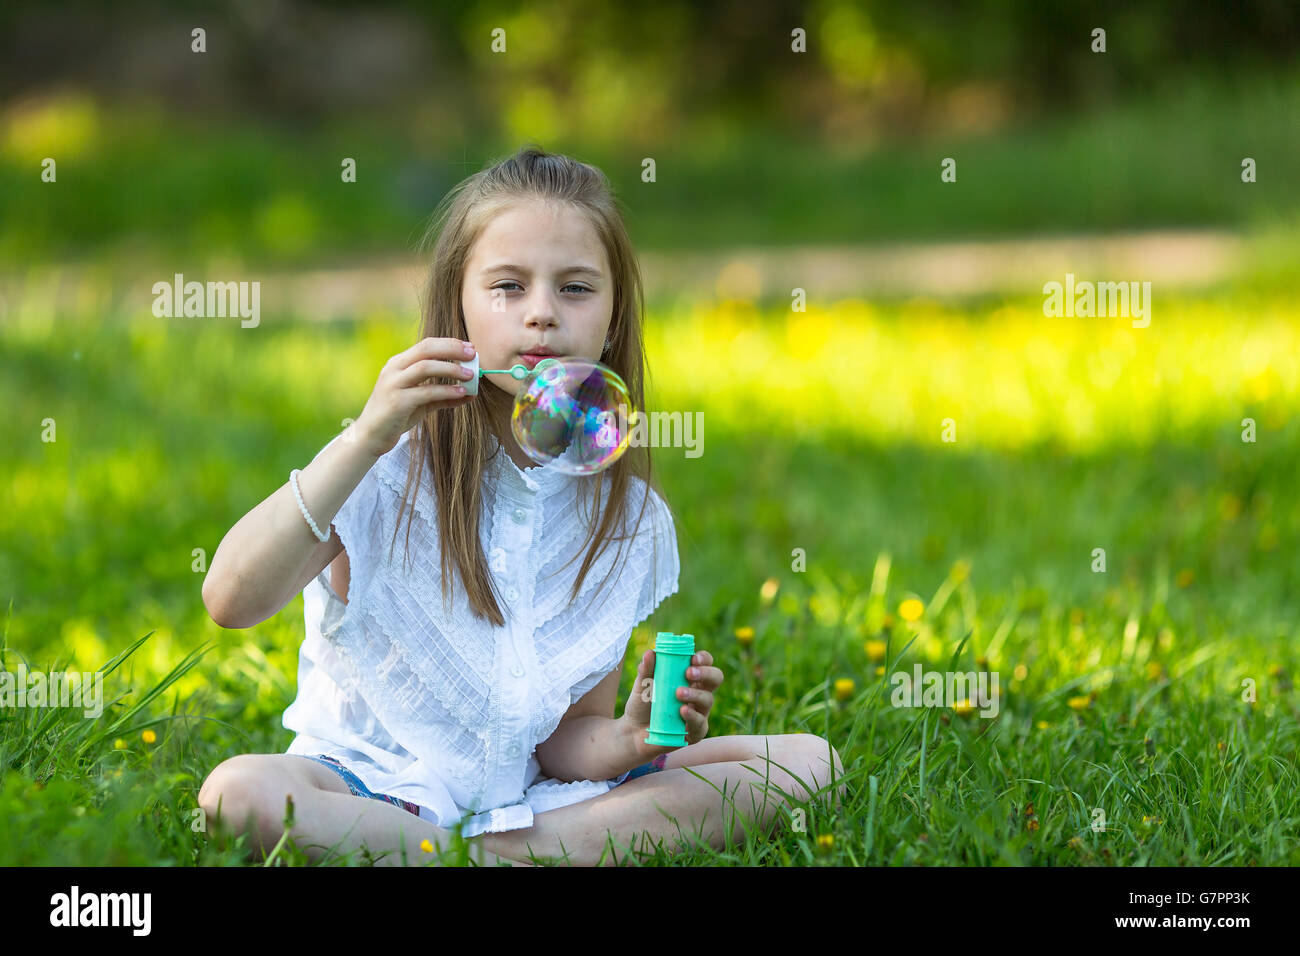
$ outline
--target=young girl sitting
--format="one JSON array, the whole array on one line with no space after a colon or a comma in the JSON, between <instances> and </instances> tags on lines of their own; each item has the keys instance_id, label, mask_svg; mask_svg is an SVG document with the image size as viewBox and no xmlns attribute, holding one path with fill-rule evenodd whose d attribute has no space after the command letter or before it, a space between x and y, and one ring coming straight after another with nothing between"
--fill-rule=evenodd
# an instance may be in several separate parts
<instances>
[{"instance_id":1,"label":"young girl sitting","mask_svg":"<svg viewBox=\"0 0 1300 956\"><path fill-rule=\"evenodd\" d=\"M312 858L360 849L381 864L424 863L449 844L457 825L478 864L615 863L635 852L740 842L752 828L769 831L789 805L828 790L842 799L840 757L824 738L807 734L708 737L708 717L723 676L708 650L696 651L679 698L688 744L676 749L646 744L655 652L644 653L621 717L613 713L631 631L679 586L674 518L652 481L648 447L631 447L606 471L579 476L530 461L513 436L509 416L521 382L504 373L485 374L479 387L463 364L477 355L483 368L533 367L548 354L598 360L624 378L634 408L643 408L642 288L638 266L608 181L599 169L527 147L457 186L441 206L428 236L436 239L418 343L388 360L360 417L224 536L202 587L205 606L222 627L248 628L276 613L302 590L307 634L300 652L298 696L283 717L296 736L285 754L242 754L222 762L205 780L198 801L224 835L247 833L253 848L269 849L283 836L287 797L292 797L291 837ZM404 554L393 558L404 515Z\"/></svg>"}]
</instances>

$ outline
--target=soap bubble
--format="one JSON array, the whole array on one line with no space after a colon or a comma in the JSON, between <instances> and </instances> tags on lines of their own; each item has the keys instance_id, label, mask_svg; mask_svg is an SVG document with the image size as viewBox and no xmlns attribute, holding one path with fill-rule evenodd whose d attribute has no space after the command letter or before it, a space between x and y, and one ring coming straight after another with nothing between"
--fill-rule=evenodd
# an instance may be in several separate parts
<instances>
[{"instance_id":1,"label":"soap bubble","mask_svg":"<svg viewBox=\"0 0 1300 956\"><path fill-rule=\"evenodd\" d=\"M583 475L601 471L613 464L628 448L629 422L620 416L620 405L627 419L636 420L626 386L618 374L601 363L576 357L545 359L524 379L516 396L511 420L514 436L525 453L540 464L553 464L556 469L568 474Z\"/></svg>"}]
</instances>

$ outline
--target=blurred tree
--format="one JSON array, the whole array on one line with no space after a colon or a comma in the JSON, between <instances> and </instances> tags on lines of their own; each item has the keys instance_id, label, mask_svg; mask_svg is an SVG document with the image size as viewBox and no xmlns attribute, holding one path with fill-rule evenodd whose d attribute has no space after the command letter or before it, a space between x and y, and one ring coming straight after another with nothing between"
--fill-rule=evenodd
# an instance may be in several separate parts
<instances>
[{"instance_id":1,"label":"blurred tree","mask_svg":"<svg viewBox=\"0 0 1300 956\"><path fill-rule=\"evenodd\" d=\"M265 116L280 125L306 124L343 113L386 111L396 116L433 98L460 115L465 133L517 134L522 127L599 142L658 141L686 127L763 122L795 129L836 129L835 116L888 131L951 113L948 95L972 88L992 88L1021 110L1057 109L1114 99L1138 89L1209 71L1227 76L1257 68L1290 67L1300 49L1300 6L1291 0L1156 2L1152 0L1058 0L1049 4L1008 0L767 0L662 0L650 8L592 0L478 1L474 2L246 0L227 5L193 0L95 4L54 0L0 5L0 96L4 101L59 85L84 86L105 97L147 96L183 109ZM190 52L190 30L200 24L207 30L207 53ZM807 31L807 54L791 52L791 31L798 26ZM1091 30L1107 29L1106 53L1091 52ZM506 53L492 52L492 29L505 29Z\"/></svg>"}]
</instances>

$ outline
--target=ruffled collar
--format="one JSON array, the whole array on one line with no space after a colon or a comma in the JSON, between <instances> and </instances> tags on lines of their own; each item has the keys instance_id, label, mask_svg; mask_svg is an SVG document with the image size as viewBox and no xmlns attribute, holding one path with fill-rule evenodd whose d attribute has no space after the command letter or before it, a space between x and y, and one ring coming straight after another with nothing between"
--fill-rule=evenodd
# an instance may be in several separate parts
<instances>
[{"instance_id":1,"label":"ruffled collar","mask_svg":"<svg viewBox=\"0 0 1300 956\"><path fill-rule=\"evenodd\" d=\"M489 433L488 440L490 450L487 468L499 493L515 503L525 504L535 497L549 497L575 486L581 476L571 475L559 469L554 462L522 470L501 446L495 435Z\"/></svg>"}]
</instances>

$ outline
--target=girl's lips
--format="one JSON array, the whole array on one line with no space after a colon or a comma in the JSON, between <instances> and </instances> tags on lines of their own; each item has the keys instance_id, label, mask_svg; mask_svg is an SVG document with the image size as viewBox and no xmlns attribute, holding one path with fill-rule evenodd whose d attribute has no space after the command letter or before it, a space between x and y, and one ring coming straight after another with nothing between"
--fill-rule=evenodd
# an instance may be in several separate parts
<instances>
[{"instance_id":1,"label":"girl's lips","mask_svg":"<svg viewBox=\"0 0 1300 956\"><path fill-rule=\"evenodd\" d=\"M531 371L541 361L546 358L553 358L556 356L550 355L539 355L530 353L528 354L521 354L522 363Z\"/></svg>"}]
</instances>

